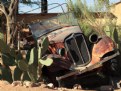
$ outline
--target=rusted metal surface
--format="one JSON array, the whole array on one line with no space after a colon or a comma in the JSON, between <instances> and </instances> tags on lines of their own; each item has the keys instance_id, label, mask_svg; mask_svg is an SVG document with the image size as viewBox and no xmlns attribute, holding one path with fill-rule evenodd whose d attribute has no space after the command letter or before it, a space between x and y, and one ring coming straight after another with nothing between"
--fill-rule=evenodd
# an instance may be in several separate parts
<instances>
[{"instance_id":1,"label":"rusted metal surface","mask_svg":"<svg viewBox=\"0 0 121 91\"><path fill-rule=\"evenodd\" d=\"M111 38L110 38L107 36L103 36L101 40L98 40L100 41L95 44L94 45L92 51L92 59L90 65L95 64L95 63L100 61L103 56L107 53L113 51L115 47L115 45Z\"/></svg>"},{"instance_id":2,"label":"rusted metal surface","mask_svg":"<svg viewBox=\"0 0 121 91\"><path fill-rule=\"evenodd\" d=\"M102 66L102 64L115 57L119 55L119 52L116 53L101 60L101 61L94 64L90 66L85 68L82 70L77 70L68 74L64 75L60 77L57 77L56 80L58 80L58 81L65 78L75 75L77 75L85 73L94 69L98 68Z\"/></svg>"},{"instance_id":3,"label":"rusted metal surface","mask_svg":"<svg viewBox=\"0 0 121 91\"><path fill-rule=\"evenodd\" d=\"M65 27L61 29L59 29L50 33L47 35L49 39L50 43L51 41L55 43L61 42L64 42L64 40L69 34L76 33L82 33L82 31L81 31L79 26L69 26Z\"/></svg>"}]
</instances>

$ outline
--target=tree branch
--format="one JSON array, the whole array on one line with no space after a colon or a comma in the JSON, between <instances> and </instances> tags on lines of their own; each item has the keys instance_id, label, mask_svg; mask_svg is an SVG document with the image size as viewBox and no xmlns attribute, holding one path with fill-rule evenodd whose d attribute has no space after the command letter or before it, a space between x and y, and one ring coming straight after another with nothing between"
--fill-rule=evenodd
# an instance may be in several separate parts
<instances>
[{"instance_id":1,"label":"tree branch","mask_svg":"<svg viewBox=\"0 0 121 91\"><path fill-rule=\"evenodd\" d=\"M9 16L11 16L12 15L14 10L15 10L17 6L18 0L11 0L11 3L9 7Z\"/></svg>"},{"instance_id":2,"label":"tree branch","mask_svg":"<svg viewBox=\"0 0 121 91\"><path fill-rule=\"evenodd\" d=\"M0 5L0 11L1 11L6 15L4 16L8 16L7 12L6 12L5 7L2 2Z\"/></svg>"}]
</instances>

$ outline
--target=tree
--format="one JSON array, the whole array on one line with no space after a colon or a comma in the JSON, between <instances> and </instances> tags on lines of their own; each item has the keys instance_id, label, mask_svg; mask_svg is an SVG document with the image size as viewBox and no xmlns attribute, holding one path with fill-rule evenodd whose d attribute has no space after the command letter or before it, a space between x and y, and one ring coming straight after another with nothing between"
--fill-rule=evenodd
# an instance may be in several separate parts
<instances>
[{"instance_id":1,"label":"tree","mask_svg":"<svg viewBox=\"0 0 121 91\"><path fill-rule=\"evenodd\" d=\"M6 1L8 2L4 2L7 0L3 1L5 0L1 0L0 3L0 10L2 11L6 18L6 24L7 38L7 43L11 42L10 41L10 38L7 37L10 36L10 31L13 30L14 30L14 28L13 24L15 23L16 17L15 18L17 9L18 1L19 0L11 0L10 2Z\"/></svg>"},{"instance_id":2,"label":"tree","mask_svg":"<svg viewBox=\"0 0 121 91\"><path fill-rule=\"evenodd\" d=\"M11 38L10 32L11 32L15 30L16 16L18 8L18 4L21 3L28 4L29 5L34 2L36 1L33 0L0 0L0 11L2 11L6 18L6 25L7 37L7 41L6 41L8 45L10 42L10 36Z\"/></svg>"},{"instance_id":3,"label":"tree","mask_svg":"<svg viewBox=\"0 0 121 91\"><path fill-rule=\"evenodd\" d=\"M69 9L71 9L71 11L74 11L75 16L78 18L80 25L82 29L82 31L83 29L85 34L85 31L87 35L91 33L89 32L93 32L90 30L93 30L102 35L103 35L106 33L102 30L104 30L104 26L107 26L100 20L99 19L103 18L102 17L105 19L105 23L106 22L110 19L111 21L112 17L111 19L110 14L109 7L110 9L109 4L109 0L93 0L94 4L93 6L88 6L86 0L75 0L75 4L72 0L67 0L68 2ZM97 18L95 17L98 17L98 19ZM108 19L106 18L110 18Z\"/></svg>"}]
</instances>

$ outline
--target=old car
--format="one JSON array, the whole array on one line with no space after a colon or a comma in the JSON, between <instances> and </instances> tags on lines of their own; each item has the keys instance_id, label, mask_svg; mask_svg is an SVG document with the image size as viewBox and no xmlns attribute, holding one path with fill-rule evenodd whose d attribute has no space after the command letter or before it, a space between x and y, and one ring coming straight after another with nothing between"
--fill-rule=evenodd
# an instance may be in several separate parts
<instances>
[{"instance_id":1,"label":"old car","mask_svg":"<svg viewBox=\"0 0 121 91\"><path fill-rule=\"evenodd\" d=\"M53 63L49 66L44 66L42 71L43 75L49 79L49 82L54 83L55 86L61 85L66 86L71 86L71 87L75 84L80 84L83 86L89 86L89 87L93 85L105 84L105 82L109 82L109 77L115 75L119 73L118 67L118 63L116 59L116 58L119 54L119 53L116 48L116 44L114 43L112 39L105 35L101 36L100 35L96 33L92 33L89 37L86 37L84 33L82 32L81 27L78 23L78 21L74 16L73 12L68 12L49 19L39 22L28 24L29 30L31 33L33 38L38 41L41 45L41 39L46 36L47 37L49 41L49 45L48 49L45 54L42 55L45 56L50 57L53 59ZM26 42L28 46L31 45L30 42Z\"/></svg>"}]
</instances>

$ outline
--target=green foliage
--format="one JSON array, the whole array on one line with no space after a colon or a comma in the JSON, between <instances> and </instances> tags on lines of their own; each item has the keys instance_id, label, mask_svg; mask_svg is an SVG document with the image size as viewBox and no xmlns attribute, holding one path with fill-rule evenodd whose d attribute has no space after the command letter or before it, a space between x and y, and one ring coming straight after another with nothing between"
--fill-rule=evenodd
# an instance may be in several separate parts
<instances>
[{"instance_id":1,"label":"green foliage","mask_svg":"<svg viewBox=\"0 0 121 91\"><path fill-rule=\"evenodd\" d=\"M75 3L72 2L72 0L67 0L68 2L69 9L74 12L74 14L78 20L78 21L83 32L87 37L93 32L97 32L100 35L105 35L105 34L114 40L115 43L117 43L119 49L121 50L121 28L118 26L117 28L116 23L117 22L116 18L112 17L111 16L109 4L109 0L94 0L94 3L93 8L91 5L88 9L86 2L86 0L75 0ZM96 21L99 20L99 19L104 19L100 21ZM98 13L95 12L100 12ZM103 18L102 17L103 15Z\"/></svg>"},{"instance_id":2,"label":"green foliage","mask_svg":"<svg viewBox=\"0 0 121 91\"><path fill-rule=\"evenodd\" d=\"M49 45L48 38L43 38L43 40L41 44L41 48L40 46L39 48L35 47L29 52L28 53L25 60L24 57L23 59L21 52L19 51L15 51L17 50L13 48L9 48L11 47L4 42L6 41L3 41L4 35L3 37L3 33L0 33L0 50L2 57L2 61L3 61L2 63L6 66L5 68L1 67L1 72L0 77L1 75L3 80L4 79L10 81L8 80L12 79L12 74L10 77L11 71L9 70L8 72L7 67L9 68L9 66L17 65L16 66L15 70L14 68L13 79L16 80L21 80L21 77L22 79L27 80L27 78L29 78L34 82L38 81L37 80L37 75L38 59L39 59L43 56L41 55L44 54L47 50ZM21 0L18 2L23 3L29 5L33 4L31 3L39 5L36 1L26 0ZM4 0L0 0L0 3L4 3L8 2L8 1ZM6 11L7 9L8 8L10 3L9 4L7 3L6 6ZM40 48L39 54L39 58L38 55L38 49ZM1 20L1 16L0 18L0 22L2 22ZM23 75L23 79L22 77L22 73ZM12 1L9 1L9 3L10 2Z\"/></svg>"},{"instance_id":3,"label":"green foliage","mask_svg":"<svg viewBox=\"0 0 121 91\"><path fill-rule=\"evenodd\" d=\"M72 0L66 0L68 1L68 5L71 12L72 10L74 13L74 14L78 20L79 23L82 30L87 37L89 35L87 34L91 34L89 33L94 31L101 35L105 35L105 32L102 30L104 30L104 26L106 26L106 24L100 20L98 19L102 19L102 15L104 17L104 21L107 22L107 21L113 19L108 15L110 14L108 4L109 6L109 1L107 0L106 1L102 0L94 0L94 5L89 7L90 6L87 6L86 0L75 0L75 4ZM100 13L95 13L98 12ZM103 13L104 12L106 13Z\"/></svg>"},{"instance_id":4,"label":"green foliage","mask_svg":"<svg viewBox=\"0 0 121 91\"><path fill-rule=\"evenodd\" d=\"M50 58L46 58L45 60L43 59L39 59L39 61L42 65L49 66L53 63L53 60Z\"/></svg>"},{"instance_id":5,"label":"green foliage","mask_svg":"<svg viewBox=\"0 0 121 91\"><path fill-rule=\"evenodd\" d=\"M117 45L118 48L121 52L121 39L120 41L121 37L121 34L120 27L116 27L114 30L113 34L113 38L114 40Z\"/></svg>"},{"instance_id":6,"label":"green foliage","mask_svg":"<svg viewBox=\"0 0 121 91\"><path fill-rule=\"evenodd\" d=\"M2 73L2 79L5 80L6 80L11 83L13 81L11 71L9 67L1 67Z\"/></svg>"},{"instance_id":7,"label":"green foliage","mask_svg":"<svg viewBox=\"0 0 121 91\"><path fill-rule=\"evenodd\" d=\"M37 76L37 66L35 66L32 64L33 65L29 65L28 70L29 71L27 71L30 78L32 82L36 82L38 77Z\"/></svg>"},{"instance_id":8,"label":"green foliage","mask_svg":"<svg viewBox=\"0 0 121 91\"><path fill-rule=\"evenodd\" d=\"M37 69L38 71L37 67L41 65L38 65L39 61L37 60L41 59L43 54L47 51L49 44L48 38L47 37L43 38L42 42L40 47L36 47L32 48L30 52L27 53L26 58L26 59L23 58L21 53L21 49L20 51L16 51L16 49L12 48L10 48L10 46L6 44L7 43L3 40L4 38L3 33L0 32L0 50L2 57L2 61L4 62L1 62L5 65L5 69L4 67L0 67L0 71L1 71L0 75L1 79L4 79L10 82L11 80L12 82L12 78L11 69L10 71L9 66L15 66L16 64L16 68L14 70L13 76L13 80L21 80L21 77L22 79L22 80L26 80L31 79L31 81L36 82L37 80ZM38 4L36 1L32 2L31 0L20 0L19 2L30 5L31 3ZM9 2L5 0L4 0L0 1L0 3ZM5 4L7 5L6 10L7 8L8 7L9 7L10 2L9 4ZM0 18L0 23L1 21L1 16ZM23 74L23 78L22 78L22 74Z\"/></svg>"},{"instance_id":9,"label":"green foliage","mask_svg":"<svg viewBox=\"0 0 121 91\"><path fill-rule=\"evenodd\" d=\"M119 30L121 30L119 26L113 25L108 25L110 26L106 26L104 31L105 31L107 36L108 36L113 40L115 40L113 41L117 44L117 48L121 51L121 39L120 41L121 37L121 31Z\"/></svg>"},{"instance_id":10,"label":"green foliage","mask_svg":"<svg viewBox=\"0 0 121 91\"><path fill-rule=\"evenodd\" d=\"M29 76L27 71L25 71L24 73L23 71L23 76L22 81L28 80L26 81L31 81L30 76Z\"/></svg>"},{"instance_id":11,"label":"green foliage","mask_svg":"<svg viewBox=\"0 0 121 91\"><path fill-rule=\"evenodd\" d=\"M38 54L37 56L38 52L37 48L33 47L35 48L32 48L30 53L29 64L28 62L29 65L33 64L33 63L38 61Z\"/></svg>"},{"instance_id":12,"label":"green foliage","mask_svg":"<svg viewBox=\"0 0 121 91\"><path fill-rule=\"evenodd\" d=\"M34 50L36 48L32 48L30 53L29 64L28 62L29 65L33 64L34 60L34 53L35 55Z\"/></svg>"},{"instance_id":13,"label":"green foliage","mask_svg":"<svg viewBox=\"0 0 121 91\"><path fill-rule=\"evenodd\" d=\"M21 80L21 76L23 72L22 73L22 69L21 71L19 67L16 67L14 70L13 76L13 80L16 81Z\"/></svg>"},{"instance_id":14,"label":"green foliage","mask_svg":"<svg viewBox=\"0 0 121 91\"><path fill-rule=\"evenodd\" d=\"M29 77L31 80L31 81L36 82L37 80L37 69L39 65L40 67L40 62L42 66L43 65L50 66L53 62L53 60L49 58L42 59L42 55L45 54L46 50L47 51L49 45L49 41L47 37L46 37L42 39L41 46L36 47L32 48L30 52L28 51L26 58L27 58L27 59L23 61L24 60L19 60L23 58L21 57L17 59L19 59L18 62L18 66L23 72L24 70L24 73L23 80L27 79L28 75ZM28 59L28 63L26 62ZM18 55L20 55L19 52Z\"/></svg>"},{"instance_id":15,"label":"green foliage","mask_svg":"<svg viewBox=\"0 0 121 91\"><path fill-rule=\"evenodd\" d=\"M88 26L85 22L82 27L81 25L82 29L82 30L85 36L89 37L94 31L93 28L92 30L90 26L89 28L89 24Z\"/></svg>"},{"instance_id":16,"label":"green foliage","mask_svg":"<svg viewBox=\"0 0 121 91\"><path fill-rule=\"evenodd\" d=\"M40 57L38 58L41 58L43 54L47 51L49 44L49 42L48 37L44 37L41 43L41 48L39 50L39 55Z\"/></svg>"},{"instance_id":17,"label":"green foliage","mask_svg":"<svg viewBox=\"0 0 121 91\"><path fill-rule=\"evenodd\" d=\"M17 56L15 50L15 48L10 48L10 54L12 57L16 57Z\"/></svg>"},{"instance_id":18,"label":"green foliage","mask_svg":"<svg viewBox=\"0 0 121 91\"><path fill-rule=\"evenodd\" d=\"M107 36L111 37L111 30L110 32L109 26L105 26L104 30Z\"/></svg>"},{"instance_id":19,"label":"green foliage","mask_svg":"<svg viewBox=\"0 0 121 91\"><path fill-rule=\"evenodd\" d=\"M10 55L11 54L5 53L3 54L2 55L2 60L4 65L10 66L14 66L15 64L15 58Z\"/></svg>"},{"instance_id":20,"label":"green foliage","mask_svg":"<svg viewBox=\"0 0 121 91\"><path fill-rule=\"evenodd\" d=\"M0 14L0 29L2 26L1 27L2 24L2 16Z\"/></svg>"},{"instance_id":21,"label":"green foliage","mask_svg":"<svg viewBox=\"0 0 121 91\"><path fill-rule=\"evenodd\" d=\"M9 67L10 66L16 65L16 68L14 69L13 78L14 82L16 80L21 80L22 75L23 73L23 77L22 80L27 80L31 79L31 81L36 82L37 80L37 70L39 69L37 69L40 64L40 62L42 66L43 65L50 66L52 64L53 60L49 58L42 59L43 53L44 55L47 50L49 45L49 41L47 37L46 37L44 38L43 39L41 43L41 46L35 47L30 50L32 51L28 51L27 56L26 54L26 59L23 59L21 52L19 51L15 52L17 51L13 48L11 48L2 40L0 40L0 52L1 50L3 64ZM1 75L0 75L2 79L9 80L7 81L12 81L12 75L10 69L5 68L1 68ZM39 65L38 64L39 62Z\"/></svg>"},{"instance_id":22,"label":"green foliage","mask_svg":"<svg viewBox=\"0 0 121 91\"><path fill-rule=\"evenodd\" d=\"M26 56L26 61L29 62L30 56L30 52L32 51L28 50Z\"/></svg>"},{"instance_id":23,"label":"green foliage","mask_svg":"<svg viewBox=\"0 0 121 91\"><path fill-rule=\"evenodd\" d=\"M19 68L23 71L28 71L28 64L24 61L26 60L19 60L18 63L17 63Z\"/></svg>"},{"instance_id":24,"label":"green foliage","mask_svg":"<svg viewBox=\"0 0 121 91\"><path fill-rule=\"evenodd\" d=\"M13 56L15 56L15 59L16 63L22 59L23 59L22 56L21 52L20 51L16 53L17 54Z\"/></svg>"},{"instance_id":25,"label":"green foliage","mask_svg":"<svg viewBox=\"0 0 121 91\"><path fill-rule=\"evenodd\" d=\"M116 43L118 44L120 41L118 36L118 32L115 27L113 34L113 37Z\"/></svg>"},{"instance_id":26,"label":"green foliage","mask_svg":"<svg viewBox=\"0 0 121 91\"><path fill-rule=\"evenodd\" d=\"M3 40L4 38L4 36L0 27L0 40Z\"/></svg>"},{"instance_id":27,"label":"green foliage","mask_svg":"<svg viewBox=\"0 0 121 91\"><path fill-rule=\"evenodd\" d=\"M5 53L10 53L10 48L4 41L0 39L0 52Z\"/></svg>"}]
</instances>

